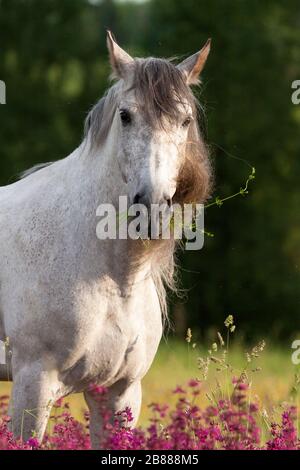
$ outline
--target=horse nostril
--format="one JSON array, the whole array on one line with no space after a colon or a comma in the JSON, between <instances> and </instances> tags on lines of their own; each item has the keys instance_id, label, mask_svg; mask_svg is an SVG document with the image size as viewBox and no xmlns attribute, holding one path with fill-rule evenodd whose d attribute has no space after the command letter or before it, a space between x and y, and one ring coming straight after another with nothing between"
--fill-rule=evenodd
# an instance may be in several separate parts
<instances>
[{"instance_id":1,"label":"horse nostril","mask_svg":"<svg viewBox=\"0 0 300 470\"><path fill-rule=\"evenodd\" d=\"M134 196L133 203L134 204L138 204L141 198L140 194L138 193Z\"/></svg>"},{"instance_id":2,"label":"horse nostril","mask_svg":"<svg viewBox=\"0 0 300 470\"><path fill-rule=\"evenodd\" d=\"M170 198L166 198L166 202L169 208L172 206L172 199Z\"/></svg>"}]
</instances>

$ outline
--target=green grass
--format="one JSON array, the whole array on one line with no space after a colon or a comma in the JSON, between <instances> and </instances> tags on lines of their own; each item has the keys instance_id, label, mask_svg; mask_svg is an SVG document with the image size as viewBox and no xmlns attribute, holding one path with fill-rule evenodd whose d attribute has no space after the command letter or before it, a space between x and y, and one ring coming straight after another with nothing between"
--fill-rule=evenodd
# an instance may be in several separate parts
<instances>
[{"instance_id":1,"label":"green grass","mask_svg":"<svg viewBox=\"0 0 300 470\"><path fill-rule=\"evenodd\" d=\"M171 392L178 384L183 385L191 378L200 378L201 374L197 366L197 357L207 355L207 350L197 347L193 348L192 343L188 344L184 341L163 341L153 364L143 381L143 403L140 424L146 424L150 415L148 405L153 402L166 403L170 404L176 401ZM291 361L291 350L277 347L272 347L267 344L266 348L254 362L250 364L249 377L251 384L251 395L260 402L262 407L270 413L279 412L281 404L290 399L290 394L294 381L295 368ZM234 370L217 372L218 364L212 364L207 381L203 383L203 392L199 399L198 404L205 406L209 401L206 394L215 389L218 380L225 395L228 388L228 384L231 379L232 375L238 375L246 365L245 348L237 343L229 348L228 361ZM77 418L81 417L85 404L81 393L66 398L71 406L71 413ZM10 392L11 386L0 381L0 395ZM257 372L251 372L251 369L257 367L262 368Z\"/></svg>"},{"instance_id":2,"label":"green grass","mask_svg":"<svg viewBox=\"0 0 300 470\"><path fill-rule=\"evenodd\" d=\"M150 371L143 381L144 401L141 420L147 420L148 414L146 404L159 401L169 403L173 401L170 392L177 384L183 384L191 378L201 378L201 374L197 366L197 358L207 356L207 350L192 347L183 342L171 342L162 344ZM294 382L295 366L291 363L290 352L279 348L267 349L256 360L250 364L248 376L251 382L252 394L269 410L275 406L279 406L283 401L288 400ZM206 394L216 389L217 382L219 382L225 394L232 376L240 374L247 364L244 347L237 344L229 348L228 363L233 367L233 371L217 371L218 364L211 364L207 380L203 384L203 392L198 402L203 406L209 403ZM250 370L260 367L261 371L253 372Z\"/></svg>"}]
</instances>

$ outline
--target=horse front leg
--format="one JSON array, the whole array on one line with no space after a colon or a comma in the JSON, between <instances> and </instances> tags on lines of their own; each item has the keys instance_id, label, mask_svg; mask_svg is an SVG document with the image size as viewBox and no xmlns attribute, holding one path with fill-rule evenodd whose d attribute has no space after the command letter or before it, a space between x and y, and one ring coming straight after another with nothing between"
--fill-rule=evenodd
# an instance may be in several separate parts
<instances>
[{"instance_id":1,"label":"horse front leg","mask_svg":"<svg viewBox=\"0 0 300 470\"><path fill-rule=\"evenodd\" d=\"M115 415L119 412L123 411L126 407L130 408L133 417L132 421L128 423L128 426L133 427L136 425L140 412L142 395L141 382L139 381L129 384L125 380L121 380L109 388L105 401L101 401L101 398L93 391L84 391L85 399L89 409L90 415L90 430L91 444L93 449L101 449L106 439L106 433L103 427L104 423L102 418L103 404L111 416L110 420L111 422L115 419Z\"/></svg>"},{"instance_id":2,"label":"horse front leg","mask_svg":"<svg viewBox=\"0 0 300 470\"><path fill-rule=\"evenodd\" d=\"M11 418L10 424L10 428L16 438L20 438L26 442L30 437L34 436L41 442L44 434L53 404L57 398L58 384L51 373L44 370L40 361L29 364L23 364L13 370L13 389L9 407L9 414Z\"/></svg>"}]
</instances>

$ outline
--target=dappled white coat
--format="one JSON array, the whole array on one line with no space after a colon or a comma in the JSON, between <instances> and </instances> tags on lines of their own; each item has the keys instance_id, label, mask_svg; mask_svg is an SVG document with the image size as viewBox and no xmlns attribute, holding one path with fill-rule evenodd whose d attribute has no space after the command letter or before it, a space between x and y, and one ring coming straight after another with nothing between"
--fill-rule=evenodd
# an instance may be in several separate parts
<instances>
[{"instance_id":1,"label":"dappled white coat","mask_svg":"<svg viewBox=\"0 0 300 470\"><path fill-rule=\"evenodd\" d=\"M150 268L146 259L132 266L130 258L129 240L98 240L96 236L96 208L102 202L114 199L114 187L117 196L121 186L108 155L104 150L99 161L85 154L84 145L67 158L32 174L12 185L2 188L0 192L0 318L0 337L3 341L8 337L11 350L14 386L11 408L14 416L14 430L27 438L33 428L42 436L49 412L49 404L65 394L86 390L89 384L96 382L111 387L116 410L129 404L137 417L140 405L140 381L151 364L159 343L162 331L160 306L152 277L147 275ZM31 414L25 415L24 430L20 429L23 410L37 409L37 424Z\"/></svg>"}]
</instances>

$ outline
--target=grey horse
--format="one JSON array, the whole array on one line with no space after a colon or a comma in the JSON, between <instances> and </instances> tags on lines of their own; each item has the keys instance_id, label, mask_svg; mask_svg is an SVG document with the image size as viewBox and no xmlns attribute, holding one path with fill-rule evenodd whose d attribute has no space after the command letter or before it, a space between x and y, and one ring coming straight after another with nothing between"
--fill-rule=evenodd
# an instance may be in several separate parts
<instances>
[{"instance_id":1,"label":"grey horse","mask_svg":"<svg viewBox=\"0 0 300 470\"><path fill-rule=\"evenodd\" d=\"M101 420L98 403L90 389L91 384L100 384L108 388L108 406L114 414L128 406L137 421L141 403L141 381L152 363L162 336L163 319L166 315L166 286L173 283L175 242L171 240L150 240L148 244L138 240L108 239L100 241L96 235L97 209L103 203L116 204L120 195L125 195L129 200L146 203L203 202L209 194L211 175L208 153L197 124L197 103L189 86L197 83L210 49L209 42L198 52L177 65L165 59L134 59L117 45L109 31L107 41L114 82L103 98L96 104L87 117L83 142L74 152L62 160L30 170L16 183L0 188L0 339L7 344L8 364L0 367L0 380L14 380L10 405L11 425L14 435L27 439L34 433L41 440L45 431L52 405L58 399L71 393L83 392L90 411L90 427L92 446L98 448L101 429Z\"/></svg>"}]
</instances>

